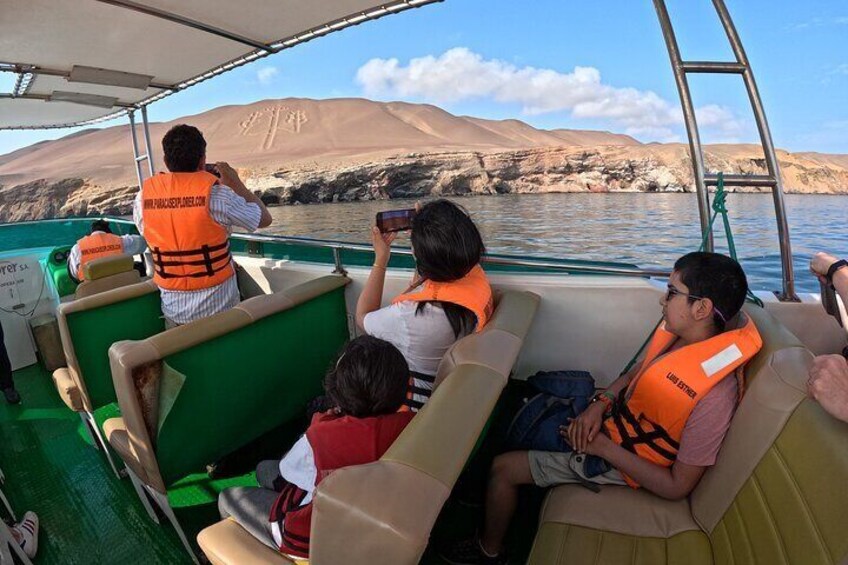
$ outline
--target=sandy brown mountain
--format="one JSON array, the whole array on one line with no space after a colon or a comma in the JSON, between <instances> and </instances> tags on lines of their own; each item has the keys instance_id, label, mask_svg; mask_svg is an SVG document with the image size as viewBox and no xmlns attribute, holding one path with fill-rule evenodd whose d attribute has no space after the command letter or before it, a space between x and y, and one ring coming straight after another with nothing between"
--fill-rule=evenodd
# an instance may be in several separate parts
<instances>
[{"instance_id":1,"label":"sandy brown mountain","mask_svg":"<svg viewBox=\"0 0 848 565\"><path fill-rule=\"evenodd\" d=\"M540 130L518 120L498 121L456 116L432 105L375 102L363 99L270 99L245 106L224 106L197 115L151 125L156 167L163 168L159 140L174 123L193 123L206 134L209 160L225 160L239 168L251 188L262 191L264 200L273 203L304 203L446 194L603 191L691 191L692 181L687 148L680 144L643 144L626 135L598 131ZM136 183L127 125L99 130L86 130L55 141L42 142L0 157L0 222L58 216L128 213ZM788 191L832 193L848 191L848 156L779 152ZM709 146L707 158L710 169L738 173L762 173L763 159L759 147L742 145Z\"/></svg>"}]
</instances>

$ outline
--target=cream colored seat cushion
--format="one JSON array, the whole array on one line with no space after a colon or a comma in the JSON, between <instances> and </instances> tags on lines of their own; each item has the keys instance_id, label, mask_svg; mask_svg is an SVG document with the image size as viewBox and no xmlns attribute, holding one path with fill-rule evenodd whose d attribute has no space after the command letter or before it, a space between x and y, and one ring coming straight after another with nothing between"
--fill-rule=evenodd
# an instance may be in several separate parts
<instances>
[{"instance_id":1,"label":"cream colored seat cushion","mask_svg":"<svg viewBox=\"0 0 848 565\"><path fill-rule=\"evenodd\" d=\"M57 390L63 402L72 410L76 412L81 412L85 410L83 403L82 396L78 385L72 378L70 371L67 367L63 367L54 371L52 376Z\"/></svg>"},{"instance_id":2,"label":"cream colored seat cushion","mask_svg":"<svg viewBox=\"0 0 848 565\"><path fill-rule=\"evenodd\" d=\"M234 521L230 519L225 519L201 531L197 537L197 542L212 565L231 565L235 564L254 565L289 565L296 562L289 559L260 542Z\"/></svg>"},{"instance_id":3,"label":"cream colored seat cushion","mask_svg":"<svg viewBox=\"0 0 848 565\"><path fill-rule=\"evenodd\" d=\"M103 425L103 430L109 444L116 452L126 465L143 483L148 484L149 480L148 474L139 460L132 448L124 419L119 417L106 420Z\"/></svg>"}]
</instances>

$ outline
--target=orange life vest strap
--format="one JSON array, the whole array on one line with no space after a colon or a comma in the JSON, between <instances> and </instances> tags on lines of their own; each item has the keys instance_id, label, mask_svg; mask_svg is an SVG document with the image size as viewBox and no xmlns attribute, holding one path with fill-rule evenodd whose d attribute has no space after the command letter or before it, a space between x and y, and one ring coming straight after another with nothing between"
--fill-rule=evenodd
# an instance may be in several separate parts
<instances>
[{"instance_id":1,"label":"orange life vest strap","mask_svg":"<svg viewBox=\"0 0 848 565\"><path fill-rule=\"evenodd\" d=\"M480 332L488 322L492 315L494 307L492 290L484 271L479 264L474 267L462 278L456 281L448 282L436 282L428 280L424 281L420 290L407 292L396 297L392 302L393 304L404 301L426 302L431 301L441 301L459 305L469 310L475 314L477 321L475 332Z\"/></svg>"}]
</instances>

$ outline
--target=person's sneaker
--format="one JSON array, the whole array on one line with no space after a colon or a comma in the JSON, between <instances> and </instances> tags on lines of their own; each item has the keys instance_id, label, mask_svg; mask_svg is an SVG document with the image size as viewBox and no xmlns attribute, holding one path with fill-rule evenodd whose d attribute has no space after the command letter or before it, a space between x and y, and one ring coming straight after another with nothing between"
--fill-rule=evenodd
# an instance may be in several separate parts
<instances>
[{"instance_id":1,"label":"person's sneaker","mask_svg":"<svg viewBox=\"0 0 848 565\"><path fill-rule=\"evenodd\" d=\"M504 552L494 556L488 555L482 548L479 539L475 536L455 543L442 549L439 554L442 559L453 565L505 565L509 562Z\"/></svg>"},{"instance_id":2,"label":"person's sneaker","mask_svg":"<svg viewBox=\"0 0 848 565\"><path fill-rule=\"evenodd\" d=\"M26 555L30 558L34 558L37 552L38 546L39 520L37 515L33 512L29 511L24 514L23 520L11 528L17 535L13 537L19 540L19 544Z\"/></svg>"},{"instance_id":3,"label":"person's sneaker","mask_svg":"<svg viewBox=\"0 0 848 565\"><path fill-rule=\"evenodd\" d=\"M10 404L18 404L22 401L20 395L14 387L4 388L3 392L6 402Z\"/></svg>"}]
</instances>

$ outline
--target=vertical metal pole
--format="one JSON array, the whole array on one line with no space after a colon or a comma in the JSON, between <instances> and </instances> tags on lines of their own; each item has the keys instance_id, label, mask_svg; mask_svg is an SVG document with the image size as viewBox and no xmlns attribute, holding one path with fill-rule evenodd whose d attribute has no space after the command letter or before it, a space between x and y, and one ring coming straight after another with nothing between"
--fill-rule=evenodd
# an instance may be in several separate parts
<instances>
[{"instance_id":1,"label":"vertical metal pole","mask_svg":"<svg viewBox=\"0 0 848 565\"><path fill-rule=\"evenodd\" d=\"M343 265L341 257L341 250L337 247L333 247L333 255L335 267L333 274L339 274L345 276L347 275L347 272Z\"/></svg>"},{"instance_id":2,"label":"vertical metal pole","mask_svg":"<svg viewBox=\"0 0 848 565\"><path fill-rule=\"evenodd\" d=\"M134 110L130 110L128 113L134 157L134 162L136 169L139 189L141 189L143 182L143 175L140 161L139 148L135 125Z\"/></svg>"},{"instance_id":3,"label":"vertical metal pole","mask_svg":"<svg viewBox=\"0 0 848 565\"><path fill-rule=\"evenodd\" d=\"M705 180L705 172L702 148L697 122L688 83L678 45L670 18L664 0L653 0L670 58L674 76L678 90L688 136L696 190L698 201L702 234L710 230L706 240L705 250L713 252L714 246L713 238L709 223L710 212L708 192Z\"/></svg>"},{"instance_id":4,"label":"vertical metal pole","mask_svg":"<svg viewBox=\"0 0 848 565\"><path fill-rule=\"evenodd\" d=\"M782 267L783 282L781 300L799 301L795 289L790 236L783 195L783 185L776 153L764 109L749 61L724 0L712 0L737 60L737 62L745 66L743 77L755 117L765 157L768 173L774 180L772 189L778 233Z\"/></svg>"},{"instance_id":5,"label":"vertical metal pole","mask_svg":"<svg viewBox=\"0 0 848 565\"><path fill-rule=\"evenodd\" d=\"M149 174L152 177L155 173L155 169L153 161L153 155L149 130L149 125L147 113L147 105L141 107L141 111L143 127L143 135L148 166Z\"/></svg>"}]
</instances>

